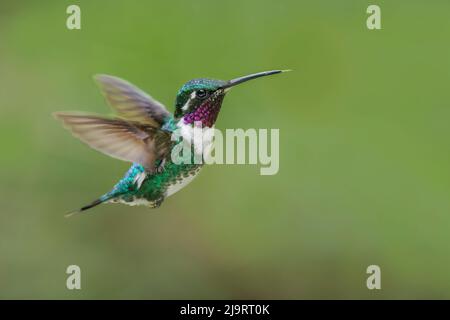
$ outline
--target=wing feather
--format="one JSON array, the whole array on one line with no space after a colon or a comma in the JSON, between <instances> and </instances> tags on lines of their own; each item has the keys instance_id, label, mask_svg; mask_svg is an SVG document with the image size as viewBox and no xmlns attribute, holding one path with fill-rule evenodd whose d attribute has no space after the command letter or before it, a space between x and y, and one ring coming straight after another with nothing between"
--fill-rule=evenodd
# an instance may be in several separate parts
<instances>
[{"instance_id":1,"label":"wing feather","mask_svg":"<svg viewBox=\"0 0 450 320\"><path fill-rule=\"evenodd\" d=\"M117 112L119 116L129 120L148 124L159 127L163 125L165 120L171 115L162 104L137 87L126 81L117 77L106 75L95 75L95 79L99 85L106 99L112 108Z\"/></svg>"},{"instance_id":2,"label":"wing feather","mask_svg":"<svg viewBox=\"0 0 450 320\"><path fill-rule=\"evenodd\" d=\"M166 134L157 128L137 122L132 122L117 118L109 118L98 115L90 114L59 112L54 114L57 119L63 122L64 126L76 137L94 149L112 157L122 160L138 163L145 167L149 172L153 172L155 168L155 161L159 156L160 151L156 151L155 140L156 135L161 134Z\"/></svg>"}]
</instances>

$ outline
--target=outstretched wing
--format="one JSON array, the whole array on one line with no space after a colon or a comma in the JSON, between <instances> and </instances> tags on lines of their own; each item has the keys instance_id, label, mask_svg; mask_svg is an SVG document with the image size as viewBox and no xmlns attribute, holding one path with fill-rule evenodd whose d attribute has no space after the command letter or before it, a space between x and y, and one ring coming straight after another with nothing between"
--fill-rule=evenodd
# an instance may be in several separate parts
<instances>
[{"instance_id":1,"label":"outstretched wing","mask_svg":"<svg viewBox=\"0 0 450 320\"><path fill-rule=\"evenodd\" d=\"M129 120L149 124L158 127L162 126L166 120L172 116L161 103L157 101L140 89L125 80L113 76L105 75L96 75L94 78L98 83L106 99L112 108L117 112L119 116Z\"/></svg>"},{"instance_id":2,"label":"outstretched wing","mask_svg":"<svg viewBox=\"0 0 450 320\"><path fill-rule=\"evenodd\" d=\"M155 168L155 161L165 156L169 148L170 135L166 132L147 124L134 121L128 121L118 118L108 118L103 116L92 114L58 112L53 114L57 119L62 121L65 127L72 132L73 135L91 147L105 154L118 159L137 163L141 164L148 172L154 172Z\"/></svg>"}]
</instances>

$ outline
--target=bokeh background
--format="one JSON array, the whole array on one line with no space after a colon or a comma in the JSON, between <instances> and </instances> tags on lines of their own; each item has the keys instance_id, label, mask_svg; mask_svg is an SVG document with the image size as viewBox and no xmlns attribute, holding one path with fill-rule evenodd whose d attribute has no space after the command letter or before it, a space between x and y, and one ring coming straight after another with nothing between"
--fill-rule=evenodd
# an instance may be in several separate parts
<instances>
[{"instance_id":1,"label":"bokeh background","mask_svg":"<svg viewBox=\"0 0 450 320\"><path fill-rule=\"evenodd\" d=\"M371 31L366 28L366 7L374 1L274 1L248 0L136 1L0 1L0 198L0 298L115 299L189 299L420 298L450 298L450 41L449 1L376 1L382 11L382 30ZM122 77L143 88L172 109L176 91L188 79L205 76L224 79L276 68L291 68L293 72L251 82L236 89L226 97L217 128L280 128L280 172L274 176L260 176L258 165L207 166L195 181L156 210L118 205L103 205L84 215L66 219L63 213L87 203L110 188L124 173L130 164L106 157L76 140L49 115L56 110L78 110L102 113L111 112L91 78L94 73L106 73ZM70 263L82 267L82 291L67 291L65 270ZM366 289L366 267L374 263L382 267L382 291ZM82 30L66 29L66 7L78 3L82 13Z\"/></svg>"}]
</instances>

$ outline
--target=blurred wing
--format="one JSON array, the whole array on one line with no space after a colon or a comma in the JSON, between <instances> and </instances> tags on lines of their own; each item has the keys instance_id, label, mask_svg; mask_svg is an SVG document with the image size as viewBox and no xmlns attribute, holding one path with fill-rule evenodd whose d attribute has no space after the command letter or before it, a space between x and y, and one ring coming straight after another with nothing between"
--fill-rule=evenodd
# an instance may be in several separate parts
<instances>
[{"instance_id":1,"label":"blurred wing","mask_svg":"<svg viewBox=\"0 0 450 320\"><path fill-rule=\"evenodd\" d=\"M112 108L116 110L119 116L129 120L145 123L159 127L163 124L165 119L172 116L161 103L157 101L140 89L128 82L119 78L107 75L96 75L94 78L98 83L106 99Z\"/></svg>"},{"instance_id":2,"label":"blurred wing","mask_svg":"<svg viewBox=\"0 0 450 320\"><path fill-rule=\"evenodd\" d=\"M141 164L148 172L153 172L155 167L155 161L158 157L158 154L155 142L155 136L168 135L160 130L151 126L134 122L129 122L121 119L113 118L107 118L99 115L74 113L62 113L58 112L53 115L63 122L65 128L71 131L73 135L94 149L112 157L122 160Z\"/></svg>"}]
</instances>

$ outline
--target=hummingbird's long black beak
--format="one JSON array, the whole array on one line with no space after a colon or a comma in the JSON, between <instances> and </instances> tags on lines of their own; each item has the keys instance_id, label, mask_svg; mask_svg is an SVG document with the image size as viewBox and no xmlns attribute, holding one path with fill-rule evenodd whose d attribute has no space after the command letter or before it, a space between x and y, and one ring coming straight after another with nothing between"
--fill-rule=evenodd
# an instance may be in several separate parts
<instances>
[{"instance_id":1,"label":"hummingbird's long black beak","mask_svg":"<svg viewBox=\"0 0 450 320\"><path fill-rule=\"evenodd\" d=\"M224 85L220 88L225 89L230 88L237 85L256 78L267 76L284 72L292 71L290 70L272 70L270 71L265 71L253 74L248 75L230 80Z\"/></svg>"}]
</instances>

